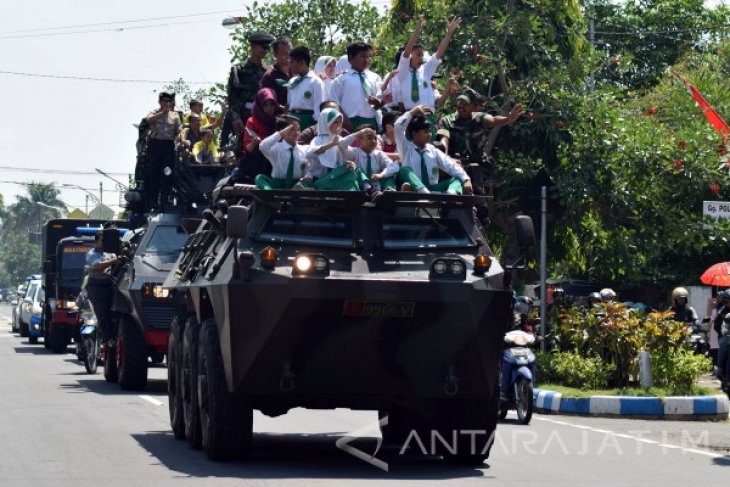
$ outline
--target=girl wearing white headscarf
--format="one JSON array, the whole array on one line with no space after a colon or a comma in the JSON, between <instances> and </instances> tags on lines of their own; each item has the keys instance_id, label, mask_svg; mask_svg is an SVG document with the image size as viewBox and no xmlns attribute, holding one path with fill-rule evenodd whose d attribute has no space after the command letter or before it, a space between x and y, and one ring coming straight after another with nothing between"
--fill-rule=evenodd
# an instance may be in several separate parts
<instances>
[{"instance_id":1,"label":"girl wearing white headscarf","mask_svg":"<svg viewBox=\"0 0 730 487\"><path fill-rule=\"evenodd\" d=\"M336 58L329 56L321 56L316 61L314 69L314 73L324 81L326 93L326 100L330 100L330 88L335 75L335 70Z\"/></svg>"},{"instance_id":2,"label":"girl wearing white headscarf","mask_svg":"<svg viewBox=\"0 0 730 487\"><path fill-rule=\"evenodd\" d=\"M359 190L358 179L355 162L345 160L342 153L339 149L340 136L343 120L342 114L334 108L326 108L320 112L317 129L317 135L312 141L307 150L307 157L311 162L309 176L314 178L314 188L320 190Z\"/></svg>"}]
</instances>

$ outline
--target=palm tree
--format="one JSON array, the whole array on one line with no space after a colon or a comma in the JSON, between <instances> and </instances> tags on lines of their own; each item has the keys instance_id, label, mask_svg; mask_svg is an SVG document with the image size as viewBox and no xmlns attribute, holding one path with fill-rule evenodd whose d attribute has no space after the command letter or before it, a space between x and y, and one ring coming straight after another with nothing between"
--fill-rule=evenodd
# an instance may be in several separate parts
<instances>
[{"instance_id":1,"label":"palm tree","mask_svg":"<svg viewBox=\"0 0 730 487\"><path fill-rule=\"evenodd\" d=\"M39 229L42 224L42 220L57 217L65 213L65 204L59 198L60 191L56 188L54 183L39 183L33 182L26 185L28 195L16 195L16 202L8 207L3 223L3 233L32 230Z\"/></svg>"}]
</instances>

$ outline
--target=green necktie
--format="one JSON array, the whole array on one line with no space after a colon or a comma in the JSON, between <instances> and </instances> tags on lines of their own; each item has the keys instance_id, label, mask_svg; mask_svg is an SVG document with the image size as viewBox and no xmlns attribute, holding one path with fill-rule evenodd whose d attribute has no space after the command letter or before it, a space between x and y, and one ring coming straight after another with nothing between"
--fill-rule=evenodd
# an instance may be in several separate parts
<instances>
[{"instance_id":1,"label":"green necktie","mask_svg":"<svg viewBox=\"0 0 730 487\"><path fill-rule=\"evenodd\" d=\"M426 187L430 187L430 181L428 177L428 169L426 164L425 155L425 150L420 150L416 149L420 156L421 174L421 179L423 183Z\"/></svg>"},{"instance_id":2,"label":"green necktie","mask_svg":"<svg viewBox=\"0 0 730 487\"><path fill-rule=\"evenodd\" d=\"M305 79L304 76L298 76L298 77L288 83L288 89L292 90L293 89Z\"/></svg>"},{"instance_id":3,"label":"green necktie","mask_svg":"<svg viewBox=\"0 0 730 487\"><path fill-rule=\"evenodd\" d=\"M372 174L371 158L371 154L367 154L366 163L366 174L368 179L370 179Z\"/></svg>"},{"instance_id":4,"label":"green necktie","mask_svg":"<svg viewBox=\"0 0 730 487\"><path fill-rule=\"evenodd\" d=\"M287 189L291 188L294 184L294 165L295 161L293 152L294 148L293 147L288 149L290 152L290 157L288 166L285 180L285 184Z\"/></svg>"},{"instance_id":5,"label":"green necktie","mask_svg":"<svg viewBox=\"0 0 730 487\"><path fill-rule=\"evenodd\" d=\"M419 85L417 77L417 70L413 69L412 71L411 90L411 98L413 102L418 102L419 98Z\"/></svg>"},{"instance_id":6,"label":"green necktie","mask_svg":"<svg viewBox=\"0 0 730 487\"><path fill-rule=\"evenodd\" d=\"M357 73L360 79L361 85L365 94L366 98L370 96L370 91L367 85L365 80L364 73L362 72L357 71Z\"/></svg>"}]
</instances>

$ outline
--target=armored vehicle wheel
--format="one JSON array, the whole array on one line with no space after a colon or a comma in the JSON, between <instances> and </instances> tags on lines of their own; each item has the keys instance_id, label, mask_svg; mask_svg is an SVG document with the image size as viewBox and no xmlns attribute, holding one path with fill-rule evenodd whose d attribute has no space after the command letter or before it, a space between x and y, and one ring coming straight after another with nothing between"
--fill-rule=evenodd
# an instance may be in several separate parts
<instances>
[{"instance_id":1,"label":"armored vehicle wheel","mask_svg":"<svg viewBox=\"0 0 730 487\"><path fill-rule=\"evenodd\" d=\"M492 436L496 428L498 403L493 401L465 399L446 401L438 407L435 417L434 428L455 449L451 451L447 448L437 444L439 448L436 453L441 454L446 461L463 464L476 465L483 463L488 456L491 449ZM474 442L471 435L463 434L464 430L479 431ZM452 443L456 431L456 444ZM500 400L497 394L496 401Z\"/></svg>"},{"instance_id":2,"label":"armored vehicle wheel","mask_svg":"<svg viewBox=\"0 0 730 487\"><path fill-rule=\"evenodd\" d=\"M180 392L180 352L185 316L180 313L173 318L170 328L170 335L168 341L168 365L167 369L168 385L168 399L171 428L176 439L185 439L185 427L182 403L182 398Z\"/></svg>"},{"instance_id":3,"label":"armored vehicle wheel","mask_svg":"<svg viewBox=\"0 0 730 487\"><path fill-rule=\"evenodd\" d=\"M386 411L379 411L379 420L382 420L386 415L388 418L388 423L380 426L383 443L396 446L400 449L403 447L411 431L415 429L419 431L419 435L422 428L422 422L416 420L415 416L409 414L401 408L397 406L392 406L390 410Z\"/></svg>"},{"instance_id":4,"label":"armored vehicle wheel","mask_svg":"<svg viewBox=\"0 0 730 487\"><path fill-rule=\"evenodd\" d=\"M118 373L116 357L116 347L107 345L105 346L104 359L103 363L104 365L104 378L107 383L116 383L118 380Z\"/></svg>"},{"instance_id":5,"label":"armored vehicle wheel","mask_svg":"<svg viewBox=\"0 0 730 487\"><path fill-rule=\"evenodd\" d=\"M29 336L29 343L32 344L37 344L38 342L38 337L36 336Z\"/></svg>"},{"instance_id":6,"label":"armored vehicle wheel","mask_svg":"<svg viewBox=\"0 0 730 487\"><path fill-rule=\"evenodd\" d=\"M231 393L227 389L220 347L218 331L215 321L209 319L202 324L198 356L198 371L200 375L198 382L198 393L200 400L200 416L202 432L202 446L208 458L212 460L228 460L247 456L251 448L253 432L253 410L250 402Z\"/></svg>"},{"instance_id":7,"label":"armored vehicle wheel","mask_svg":"<svg viewBox=\"0 0 730 487\"><path fill-rule=\"evenodd\" d=\"M123 390L142 390L146 387L147 379L147 353L146 344L142 332L128 316L121 316L119 326L116 347L116 356L118 375L118 382Z\"/></svg>"},{"instance_id":8,"label":"armored vehicle wheel","mask_svg":"<svg viewBox=\"0 0 730 487\"><path fill-rule=\"evenodd\" d=\"M49 332L49 339L52 352L58 354L65 352L68 342L68 340L64 331L60 326L52 326Z\"/></svg>"},{"instance_id":9,"label":"armored vehicle wheel","mask_svg":"<svg viewBox=\"0 0 730 487\"><path fill-rule=\"evenodd\" d=\"M200 325L195 317L191 317L186 321L182 340L179 375L180 379L180 398L183 414L184 433L190 446L195 449L200 449L202 443L199 409L199 397L197 391L197 381L198 377L197 370L197 355L200 331Z\"/></svg>"}]
</instances>

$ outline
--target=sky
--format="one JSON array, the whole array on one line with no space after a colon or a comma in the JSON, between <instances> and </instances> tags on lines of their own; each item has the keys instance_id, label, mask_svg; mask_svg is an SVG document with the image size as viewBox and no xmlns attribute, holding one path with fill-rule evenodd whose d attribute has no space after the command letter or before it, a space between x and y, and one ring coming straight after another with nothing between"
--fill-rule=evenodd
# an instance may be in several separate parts
<instances>
[{"instance_id":1,"label":"sky","mask_svg":"<svg viewBox=\"0 0 730 487\"><path fill-rule=\"evenodd\" d=\"M0 71L103 78L165 81L179 79L214 83L225 81L230 64L228 51L230 31L221 26L221 20L232 14L243 14L244 0L217 0L209 2L186 0L126 0L122 2L91 0L3 0L0 4ZM6 117L0 124L0 189L6 205L13 203L17 194L27 194L25 186L9 182L55 182L62 191L60 196L69 206L84 209L87 194L81 189L61 188L62 184L78 185L99 196L99 183L104 182L103 202L111 206L120 203L114 182L95 173L95 167L111 174L124 183L134 170L136 131L132 124L138 122L151 110L157 107L157 94L163 83L130 83L41 78L0 73L0 89L3 94ZM51 28L155 18L171 16L185 17L55 30ZM82 30L106 30L87 34L68 34Z\"/></svg>"},{"instance_id":2,"label":"sky","mask_svg":"<svg viewBox=\"0 0 730 487\"><path fill-rule=\"evenodd\" d=\"M99 197L99 184L104 183L103 202L119 211L120 195L112 181L95 173L97 167L125 183L135 167L136 123L158 105L156 93L165 83L110 82L47 78L8 74L3 72L118 79L171 81L177 79L212 83L225 81L230 64L228 49L230 32L219 24L224 17L244 13L243 4L252 0L218 0L207 2L188 0L127 0L120 2L93 0L1 0L0 5L0 84L6 115L0 124L0 189L6 205L12 204L18 194L26 194L25 182L56 182L68 207L85 209L87 191ZM87 190L66 188L62 185L79 185ZM82 34L78 31L98 31Z\"/></svg>"}]
</instances>

